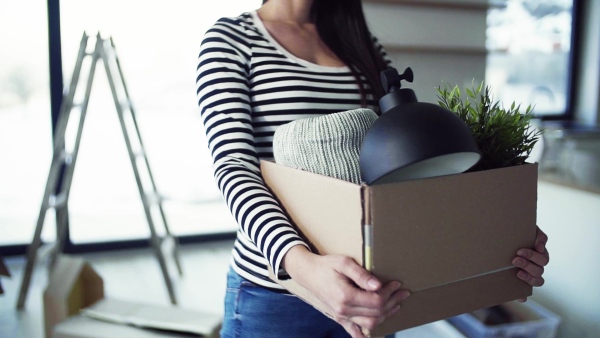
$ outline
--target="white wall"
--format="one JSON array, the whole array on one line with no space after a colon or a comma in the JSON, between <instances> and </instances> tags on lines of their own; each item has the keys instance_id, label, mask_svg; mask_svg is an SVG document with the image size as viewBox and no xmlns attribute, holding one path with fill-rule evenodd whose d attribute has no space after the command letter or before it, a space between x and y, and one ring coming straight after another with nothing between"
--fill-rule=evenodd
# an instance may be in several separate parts
<instances>
[{"instance_id":1,"label":"white wall","mask_svg":"<svg viewBox=\"0 0 600 338\"><path fill-rule=\"evenodd\" d=\"M411 67L415 76L414 83L404 85L414 90L420 102L437 102L436 88L444 82L454 85L464 86L483 81L485 77L485 65L486 61L485 46L486 13L485 1L479 1L458 1L461 5L455 5L456 1L446 1L447 5L413 1L365 1L364 6L367 21L371 29L387 50L395 68L401 73L407 67Z\"/></svg>"},{"instance_id":2,"label":"white wall","mask_svg":"<svg viewBox=\"0 0 600 338\"><path fill-rule=\"evenodd\" d=\"M550 237L547 246L550 256L550 263L547 267L544 274L546 281L544 286L534 289L533 299L561 317L562 321L559 327L559 337L595 338L600 336L600 263L598 259L600 255L600 194L583 191L541 181L538 186L538 225Z\"/></svg>"}]
</instances>

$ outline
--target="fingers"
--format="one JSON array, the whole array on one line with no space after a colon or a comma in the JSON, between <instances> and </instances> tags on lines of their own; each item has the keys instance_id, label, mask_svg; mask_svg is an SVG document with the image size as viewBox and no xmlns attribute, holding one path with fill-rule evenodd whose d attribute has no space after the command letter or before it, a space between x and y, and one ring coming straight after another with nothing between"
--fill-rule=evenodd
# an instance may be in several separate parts
<instances>
[{"instance_id":1,"label":"fingers","mask_svg":"<svg viewBox=\"0 0 600 338\"><path fill-rule=\"evenodd\" d=\"M537 277L533 276L524 270L519 270L517 274L518 278L519 278L534 287L539 287L543 285L545 281L543 277Z\"/></svg>"},{"instance_id":2,"label":"fingers","mask_svg":"<svg viewBox=\"0 0 600 338\"><path fill-rule=\"evenodd\" d=\"M548 237L538 226L534 246L535 250L525 248L518 250L517 255L518 256L513 259L512 264L522 269L517 272L518 277L534 287L542 286L544 284L544 280L542 276L544 272L544 268L549 262L549 254L546 248L546 244L548 240ZM521 300L526 302L526 299Z\"/></svg>"},{"instance_id":3,"label":"fingers","mask_svg":"<svg viewBox=\"0 0 600 338\"><path fill-rule=\"evenodd\" d=\"M543 275L544 271L544 267L534 264L527 260L523 258L519 257L515 258L514 258L512 262L515 266L519 267L527 272L531 275L536 277L540 277Z\"/></svg>"},{"instance_id":4,"label":"fingers","mask_svg":"<svg viewBox=\"0 0 600 338\"><path fill-rule=\"evenodd\" d=\"M365 337L360 328L373 329L387 318L397 312L400 308L399 303L409 296L409 292L400 288L401 284L395 280L384 285L368 271L356 263L352 258L344 256L327 256L322 259L326 266L333 267L333 270L325 270L325 276L332 276L330 282L314 288L318 292L327 288L330 292L323 292L321 297L330 309L330 313L338 323L342 324L347 332L353 337ZM327 272L334 272L333 276Z\"/></svg>"},{"instance_id":5,"label":"fingers","mask_svg":"<svg viewBox=\"0 0 600 338\"><path fill-rule=\"evenodd\" d=\"M381 283L378 279L373 276L365 269L356 263L355 261L348 257L344 257L342 262L339 267L340 267L341 273L350 279L359 287L365 290L374 291L378 291L381 287Z\"/></svg>"},{"instance_id":6,"label":"fingers","mask_svg":"<svg viewBox=\"0 0 600 338\"><path fill-rule=\"evenodd\" d=\"M395 305L392 309L382 316L377 317L361 316L356 316L351 318L351 321L357 324L359 327L371 330L375 329L379 324L383 323L386 319L390 317L400 310L400 305Z\"/></svg>"},{"instance_id":7,"label":"fingers","mask_svg":"<svg viewBox=\"0 0 600 338\"><path fill-rule=\"evenodd\" d=\"M396 312L399 308L400 302L407 298L410 294L408 290L400 289L400 283L394 281L385 285L380 291L375 293L373 292L362 291L353 298L347 311L344 315L353 316L359 316L378 317L390 315L391 311Z\"/></svg>"},{"instance_id":8,"label":"fingers","mask_svg":"<svg viewBox=\"0 0 600 338\"><path fill-rule=\"evenodd\" d=\"M549 262L549 254L547 250L546 250L542 253L539 252L534 250L523 248L525 249L519 249L517 253L517 255L521 257L525 260L529 261L541 267L542 267L546 266Z\"/></svg>"},{"instance_id":9,"label":"fingers","mask_svg":"<svg viewBox=\"0 0 600 338\"><path fill-rule=\"evenodd\" d=\"M548 264L549 260L548 251L542 253L529 249L520 249L517 253L519 257L514 258L512 263L516 266L522 269L518 271L517 275L520 279L535 287L538 287L544 285L544 280L542 276L544 272L544 267Z\"/></svg>"},{"instance_id":10,"label":"fingers","mask_svg":"<svg viewBox=\"0 0 600 338\"><path fill-rule=\"evenodd\" d=\"M357 316L346 319L337 320L344 328L353 338L359 338L366 337L363 329L370 330L368 331L375 329L377 325L381 324L383 321L399 311L400 307L401 306L397 305L384 316L380 317Z\"/></svg>"},{"instance_id":11,"label":"fingers","mask_svg":"<svg viewBox=\"0 0 600 338\"><path fill-rule=\"evenodd\" d=\"M362 333L361 328L354 323L350 321L344 321L340 323L344 328L350 335L353 338L366 338L366 336Z\"/></svg>"}]
</instances>

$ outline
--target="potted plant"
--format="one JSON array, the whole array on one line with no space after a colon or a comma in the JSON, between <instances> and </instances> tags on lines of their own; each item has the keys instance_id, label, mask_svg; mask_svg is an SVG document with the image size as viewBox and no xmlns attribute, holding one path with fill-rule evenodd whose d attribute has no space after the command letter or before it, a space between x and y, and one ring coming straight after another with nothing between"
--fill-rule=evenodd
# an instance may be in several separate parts
<instances>
[{"instance_id":1,"label":"potted plant","mask_svg":"<svg viewBox=\"0 0 600 338\"><path fill-rule=\"evenodd\" d=\"M472 132L475 138L482 156L481 160L468 171L478 171L524 164L543 131L532 127L530 123L533 116L533 109L530 104L522 113L520 104L513 102L509 108L505 108L501 103L493 99L490 86L484 86L482 81L477 87L465 88L466 98L457 85L453 87L446 83L437 87L439 105L455 113L465 122Z\"/></svg>"}]
</instances>

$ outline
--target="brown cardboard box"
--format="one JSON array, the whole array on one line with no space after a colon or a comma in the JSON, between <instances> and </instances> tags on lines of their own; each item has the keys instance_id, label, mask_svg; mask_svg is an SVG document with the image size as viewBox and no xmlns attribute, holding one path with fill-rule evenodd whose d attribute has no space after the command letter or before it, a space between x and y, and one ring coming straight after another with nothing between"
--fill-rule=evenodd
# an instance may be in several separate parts
<instances>
[{"instance_id":1,"label":"brown cardboard box","mask_svg":"<svg viewBox=\"0 0 600 338\"><path fill-rule=\"evenodd\" d=\"M105 298L82 310L80 315L73 316L55 326L53 330L52 338L95 338L118 337L138 338L177 337L198 337L217 338L222 318L218 314L186 309L180 307L142 302L127 301Z\"/></svg>"},{"instance_id":2,"label":"brown cardboard box","mask_svg":"<svg viewBox=\"0 0 600 338\"><path fill-rule=\"evenodd\" d=\"M515 302L516 301L501 304L493 307L477 310L472 312L449 318L447 321L466 337L526 337L551 338L556 337L558 327L561 321L561 318L549 310L532 300L523 303Z\"/></svg>"},{"instance_id":3,"label":"brown cardboard box","mask_svg":"<svg viewBox=\"0 0 600 338\"><path fill-rule=\"evenodd\" d=\"M209 338L218 338L218 328L212 335L206 336L202 336L195 334L172 331L149 329L98 320L82 315L71 317L55 326L52 338L104 338L111 337L118 338L122 337L131 338L198 338L202 337Z\"/></svg>"},{"instance_id":4,"label":"brown cardboard box","mask_svg":"<svg viewBox=\"0 0 600 338\"><path fill-rule=\"evenodd\" d=\"M217 338L222 318L220 314L211 313L172 306L104 298L104 284L102 279L90 265L81 258L67 255L59 255L44 294L45 333L47 338L68 338L145 337L198 337Z\"/></svg>"},{"instance_id":5,"label":"brown cardboard box","mask_svg":"<svg viewBox=\"0 0 600 338\"><path fill-rule=\"evenodd\" d=\"M104 297L104 287L103 280L89 264L79 257L64 255L59 255L56 260L55 265L50 275L48 285L43 295L44 310L45 332L47 338L52 337L52 328L57 324L69 317L78 314L81 309L89 306Z\"/></svg>"},{"instance_id":6,"label":"brown cardboard box","mask_svg":"<svg viewBox=\"0 0 600 338\"><path fill-rule=\"evenodd\" d=\"M375 336L384 335L474 310L530 296L533 288L516 277L516 271L510 262L520 247L533 247L536 231L537 184L537 163L507 168L445 176L397 183L370 186L351 183L283 166L267 161L261 161L263 179L281 203L294 224L316 252L323 254L341 254L349 256L368 269L383 282L399 280L412 294L403 304L401 310L370 333ZM323 304L292 280L279 282L286 288L325 313Z\"/></svg>"}]
</instances>

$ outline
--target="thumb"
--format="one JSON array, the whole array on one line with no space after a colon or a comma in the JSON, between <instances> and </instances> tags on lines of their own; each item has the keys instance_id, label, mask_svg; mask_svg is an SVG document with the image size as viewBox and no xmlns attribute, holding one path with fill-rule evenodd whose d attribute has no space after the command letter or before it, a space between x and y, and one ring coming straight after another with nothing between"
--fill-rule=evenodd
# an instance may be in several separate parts
<instances>
[{"instance_id":1,"label":"thumb","mask_svg":"<svg viewBox=\"0 0 600 338\"><path fill-rule=\"evenodd\" d=\"M351 280L359 287L365 290L372 291L376 291L380 289L382 285L380 281L376 278L369 272L359 265L353 260L351 263L343 265L342 273Z\"/></svg>"},{"instance_id":2,"label":"thumb","mask_svg":"<svg viewBox=\"0 0 600 338\"><path fill-rule=\"evenodd\" d=\"M348 321L342 324L342 325L347 332L349 333L352 338L366 338L361 329L354 323L350 321Z\"/></svg>"}]
</instances>

